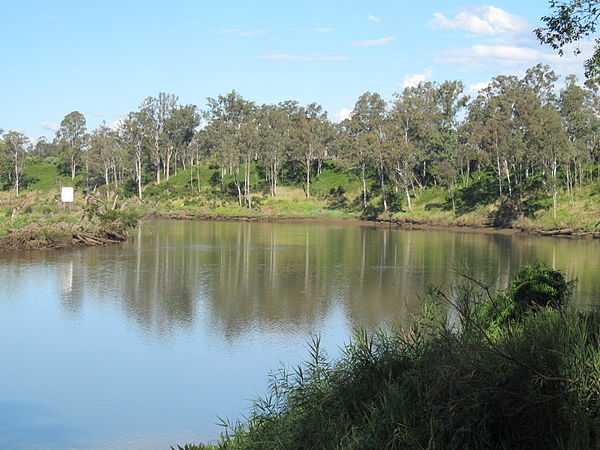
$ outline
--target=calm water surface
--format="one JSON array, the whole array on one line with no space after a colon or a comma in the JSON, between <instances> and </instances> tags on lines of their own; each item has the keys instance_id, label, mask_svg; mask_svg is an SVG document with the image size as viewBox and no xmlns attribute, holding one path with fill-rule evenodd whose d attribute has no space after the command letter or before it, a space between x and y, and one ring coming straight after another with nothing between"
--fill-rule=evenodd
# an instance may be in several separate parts
<instances>
[{"instance_id":1,"label":"calm water surface","mask_svg":"<svg viewBox=\"0 0 600 450\"><path fill-rule=\"evenodd\" d=\"M502 289L519 265L543 260L578 279L577 303L584 308L600 301L600 242L514 236L395 230L365 227L253 223L184 222L149 222L136 231L134 240L118 247L0 254L0 448L141 448L165 448L178 443L206 441L219 436L216 416L238 418L246 412L252 398L266 392L268 371L298 363L307 356L306 339L318 332L330 355L335 355L356 326L371 328L409 324L411 314L422 308L418 298L430 284L449 287L454 276L450 267L468 263L479 277Z\"/></svg>"}]
</instances>

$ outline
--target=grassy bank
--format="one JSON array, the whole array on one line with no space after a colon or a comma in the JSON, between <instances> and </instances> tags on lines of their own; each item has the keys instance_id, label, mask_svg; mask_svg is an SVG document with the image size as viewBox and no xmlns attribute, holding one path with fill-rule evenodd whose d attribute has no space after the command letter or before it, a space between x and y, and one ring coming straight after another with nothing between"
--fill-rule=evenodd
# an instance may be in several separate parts
<instances>
[{"instance_id":1,"label":"grassy bank","mask_svg":"<svg viewBox=\"0 0 600 450\"><path fill-rule=\"evenodd\" d=\"M449 191L435 186L411 191L411 208L403 196L394 192L388 193L388 211L383 211L381 194L373 180L369 180L370 191L366 208L362 208L362 193L360 179L350 172L341 172L330 167L315 175L311 189L312 197L307 200L303 186L291 183L280 186L276 197L271 197L267 192L261 191L259 180L253 196L253 209L238 205L234 192L222 191L218 182L218 170L210 170L206 165L200 172L200 186L190 184L190 170L183 171L160 185L150 185L146 190L145 201L147 208L161 214L222 217L289 218L309 217L316 218L343 218L383 221L414 226L511 228L534 233L553 230L571 230L573 234L582 233L600 233L600 185L590 185L559 193L555 218L551 199L541 191L526 193L514 193L514 198L498 197L495 186L475 180L454 192L454 204Z\"/></svg>"},{"instance_id":2,"label":"grassy bank","mask_svg":"<svg viewBox=\"0 0 600 450\"><path fill-rule=\"evenodd\" d=\"M359 331L338 360L332 362L321 352L318 339L313 340L311 360L292 371L281 370L272 378L270 393L256 402L246 421L229 425L219 442L208 447L188 445L186 449L215 448L265 449L337 448L376 449L385 448L506 449L600 449L600 311L577 312L564 303L571 289L560 274L542 266L524 267L506 292L490 297L486 288L473 280L455 288L456 296L452 301L436 290L431 293L429 308L410 330L383 331L373 334Z\"/></svg>"},{"instance_id":3,"label":"grassy bank","mask_svg":"<svg viewBox=\"0 0 600 450\"><path fill-rule=\"evenodd\" d=\"M221 178L220 170L207 165L181 171L160 184L150 183L144 187L144 201L135 198L135 187L129 183L100 187L85 194L82 187L76 188L76 202L65 208L59 201L59 186L67 185L84 186L86 181L81 178L73 181L61 174L55 165L47 161L31 162L25 172L29 182L19 198L8 192L0 192L0 248L61 248L77 245L97 245L125 239L126 229L120 221L94 215L114 210L146 217L217 220L268 220L309 218L323 220L367 220L382 221L402 226L494 228L512 228L531 233L600 237L600 187L594 184L559 193L555 218L549 199L540 192L524 194L515 193L514 198L498 198L494 186L475 180L454 192L454 203L448 190L436 187L412 190L410 209L404 196L394 192L387 193L389 209L383 211L381 194L373 180L369 180L369 194L367 207L363 208L361 183L355 173L340 171L329 165L314 177L311 188L312 196L307 199L302 184L288 180L278 187L276 196L271 196L261 180L253 176L252 209L240 205L230 177ZM95 203L99 209L89 214L89 207Z\"/></svg>"},{"instance_id":4,"label":"grassy bank","mask_svg":"<svg viewBox=\"0 0 600 450\"><path fill-rule=\"evenodd\" d=\"M137 211L129 209L116 209L116 204L107 200L85 202L81 199L72 205L66 206L59 202L57 190L29 192L17 198L12 198L5 195L0 198L0 250L20 250L50 248L65 248L113 244L126 241L128 230L136 224L139 216Z\"/></svg>"}]
</instances>

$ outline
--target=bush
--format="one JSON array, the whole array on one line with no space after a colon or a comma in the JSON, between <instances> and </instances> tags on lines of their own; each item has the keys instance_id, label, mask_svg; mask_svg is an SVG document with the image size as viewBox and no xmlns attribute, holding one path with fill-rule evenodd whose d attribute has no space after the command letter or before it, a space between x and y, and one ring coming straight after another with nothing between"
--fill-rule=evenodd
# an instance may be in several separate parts
<instances>
[{"instance_id":1,"label":"bush","mask_svg":"<svg viewBox=\"0 0 600 450\"><path fill-rule=\"evenodd\" d=\"M509 287L508 292L508 296L515 305L515 309L519 315L524 312L533 311L548 307L558 308L563 306L571 295L573 282L567 282L561 272L553 270L544 264L538 263L539 264L525 266L516 274Z\"/></svg>"},{"instance_id":2,"label":"bush","mask_svg":"<svg viewBox=\"0 0 600 450\"><path fill-rule=\"evenodd\" d=\"M115 224L127 229L128 228L132 228L136 226L139 220L139 214L135 211L111 210L101 213L96 213L97 216L101 224L105 225L110 224Z\"/></svg>"},{"instance_id":3,"label":"bush","mask_svg":"<svg viewBox=\"0 0 600 450\"><path fill-rule=\"evenodd\" d=\"M222 448L264 449L345 448L443 448L447 449L546 448L579 449L600 447L600 311L580 313L568 308L537 308L547 299L546 306L562 306L571 291L560 274L540 264L522 269L502 297L492 296L487 288L474 280L456 290L456 301L435 290L431 311L443 304L458 315L459 323L451 323L435 314L426 314L409 330L381 331L372 335L359 330L338 361L330 361L322 352L318 338L310 344L311 360L294 370L282 369L273 376L269 395L256 401L246 423L223 423L228 427L219 444ZM526 314L492 331L486 327L481 309L499 299L535 307L536 314Z\"/></svg>"}]
</instances>

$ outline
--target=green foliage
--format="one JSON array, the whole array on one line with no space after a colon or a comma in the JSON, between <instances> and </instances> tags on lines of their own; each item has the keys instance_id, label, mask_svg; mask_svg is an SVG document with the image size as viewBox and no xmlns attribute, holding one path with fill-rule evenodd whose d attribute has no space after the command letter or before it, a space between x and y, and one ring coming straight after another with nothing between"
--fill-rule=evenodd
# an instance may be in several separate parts
<instances>
[{"instance_id":1,"label":"green foliage","mask_svg":"<svg viewBox=\"0 0 600 450\"><path fill-rule=\"evenodd\" d=\"M136 211L118 210L110 210L103 212L95 212L101 224L105 225L110 224L116 224L126 229L135 227L140 219L139 213Z\"/></svg>"},{"instance_id":2,"label":"green foliage","mask_svg":"<svg viewBox=\"0 0 600 450\"><path fill-rule=\"evenodd\" d=\"M544 264L540 263L537 264L524 266L516 275L512 281L508 291L508 295L512 302L514 302L517 314L521 314L525 312L537 310L548 307L558 308L564 305L571 294L572 288L572 282L567 282L561 272L553 270Z\"/></svg>"},{"instance_id":3,"label":"green foliage","mask_svg":"<svg viewBox=\"0 0 600 450\"><path fill-rule=\"evenodd\" d=\"M477 175L471 183L459 189L455 195L455 200L456 210L458 214L463 214L474 211L478 205L494 203L499 198L498 189L498 182L491 172L485 172ZM446 209L450 209L453 207L449 199L446 205Z\"/></svg>"},{"instance_id":4,"label":"green foliage","mask_svg":"<svg viewBox=\"0 0 600 450\"><path fill-rule=\"evenodd\" d=\"M409 330L381 331L374 334L359 330L337 361L331 361L323 352L317 337L310 344L311 358L303 365L291 370L284 367L272 375L270 393L255 402L247 421L233 424L225 422L227 429L219 444L225 448L261 449L348 448L366 449L398 448L494 449L498 448L565 449L598 448L600 442L600 310L581 313L568 308L547 308L492 329L486 326L481 308L488 304L486 287L477 282L457 287L455 301L436 291L432 305L450 307L460 321L450 324L432 309ZM519 296L531 279L555 282L555 275L538 267L522 270L510 287L509 294Z\"/></svg>"}]
</instances>

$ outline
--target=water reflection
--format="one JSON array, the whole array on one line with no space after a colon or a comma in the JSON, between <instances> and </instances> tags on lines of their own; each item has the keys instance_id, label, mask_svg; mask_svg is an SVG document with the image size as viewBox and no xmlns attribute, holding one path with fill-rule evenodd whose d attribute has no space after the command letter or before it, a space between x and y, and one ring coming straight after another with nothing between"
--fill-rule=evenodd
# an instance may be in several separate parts
<instances>
[{"instance_id":1,"label":"water reflection","mask_svg":"<svg viewBox=\"0 0 600 450\"><path fill-rule=\"evenodd\" d=\"M292 365L305 358L308 333L319 333L331 354L349 338L352 326L407 325L422 306L419 298L431 284L449 290L455 276L451 267L468 263L474 275L502 289L521 264L544 260L579 280L580 305L599 304L600 242L510 236L409 231L382 228L251 223L157 222L144 224L127 244L115 247L0 254L0 357L4 365L0 387L0 448L167 448L176 443L214 439L221 433L214 416L239 418L249 404L248 399L266 391L266 374L280 365L280 360Z\"/></svg>"},{"instance_id":2,"label":"water reflection","mask_svg":"<svg viewBox=\"0 0 600 450\"><path fill-rule=\"evenodd\" d=\"M600 244L595 241L574 241L490 234L408 231L367 227L320 226L259 223L175 222L146 223L138 229L132 241L123 246L58 252L37 252L2 255L4 277L9 277L12 284L39 275L40 266L57 271L58 298L65 315L75 321L87 301L119 308L127 319L148 334L161 339L177 331L191 330L196 326L208 327L230 340L261 327L317 329L334 308L340 308L349 323L371 328L396 322L406 325L412 314L420 309L420 299L429 285L449 287L453 279L452 267L467 264L475 276L491 282L495 288L504 288L516 269L523 264L543 260L579 279L579 301L581 305L598 303L600 257Z\"/></svg>"}]
</instances>

